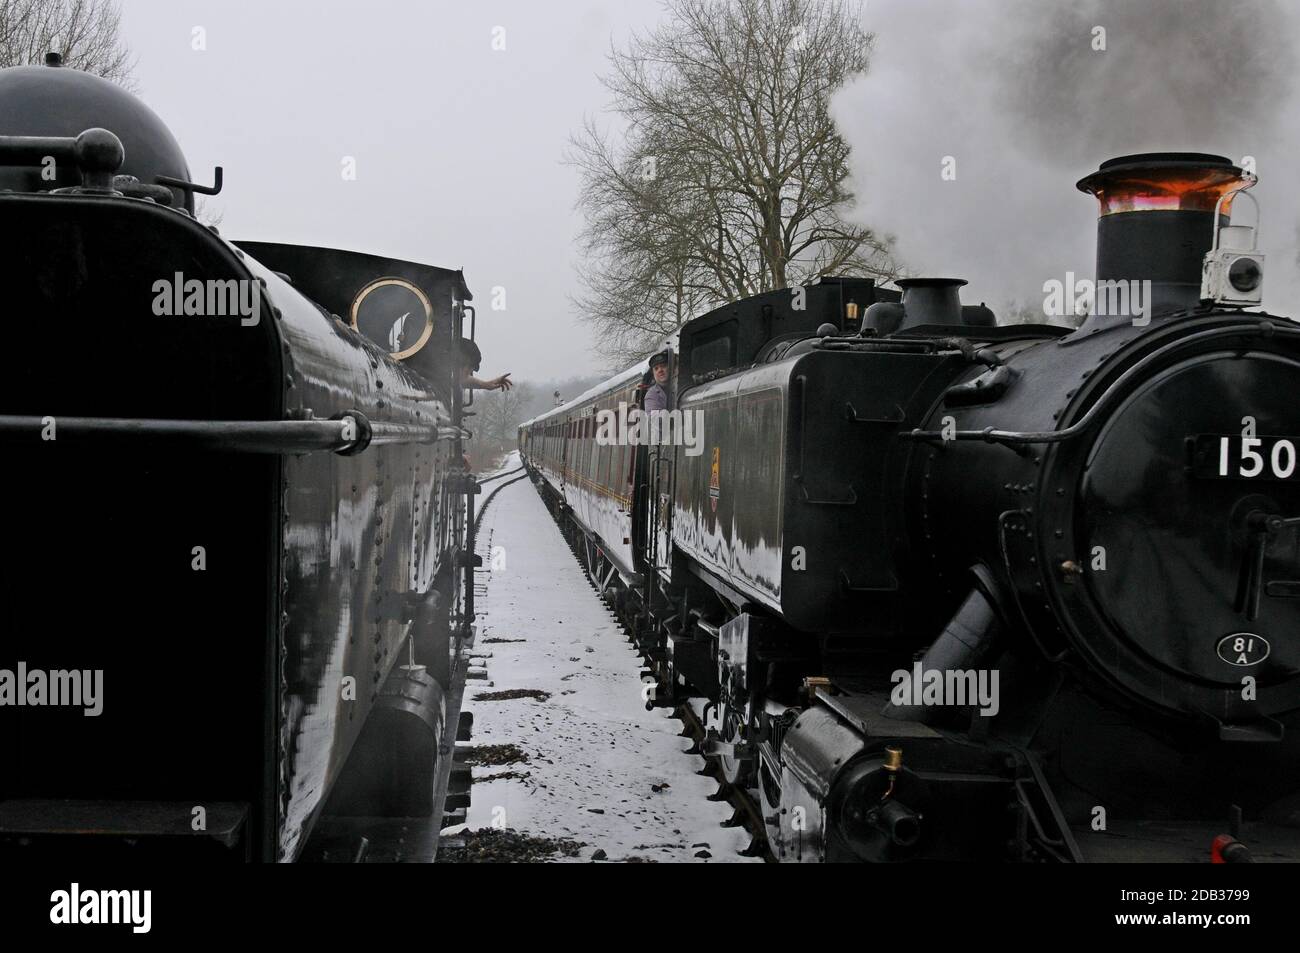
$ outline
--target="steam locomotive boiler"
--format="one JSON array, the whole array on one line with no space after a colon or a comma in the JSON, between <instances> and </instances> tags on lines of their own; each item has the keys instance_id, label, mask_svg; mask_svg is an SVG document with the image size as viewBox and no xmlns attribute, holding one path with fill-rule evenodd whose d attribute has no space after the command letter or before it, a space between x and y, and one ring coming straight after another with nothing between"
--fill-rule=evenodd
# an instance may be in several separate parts
<instances>
[{"instance_id":1,"label":"steam locomotive boiler","mask_svg":"<svg viewBox=\"0 0 1300 953\"><path fill-rule=\"evenodd\" d=\"M682 327L675 351L675 402L669 437L650 447L609 445L595 422L627 400L643 366L521 427L521 451L602 589L612 591L659 680L659 704L708 695L706 753L760 808L769 848L780 861L1045 860L1300 859L1300 645L1300 324L1259 310L1264 266L1250 227L1230 221L1253 179L1222 157L1175 152L1112 159L1078 184L1099 201L1097 280L1064 302L1089 305L1082 325L998 325L987 307L961 304L958 279L903 279L897 292L847 277L766 293L710 312ZM679 439L695 421L703 440Z\"/></svg>"},{"instance_id":2,"label":"steam locomotive boiler","mask_svg":"<svg viewBox=\"0 0 1300 953\"><path fill-rule=\"evenodd\" d=\"M194 219L194 194L217 190L192 183L182 151L161 121L136 98L102 79L62 67L54 54L46 66L0 70L0 259L5 262L9 364L0 379L0 429L8 530L0 577L0 848L29 857L47 853L280 861L297 859L322 816L431 816L436 830L449 780L465 666L458 650L473 638L467 505L474 483L462 466L461 398L450 356L472 309L461 272L349 252L265 243L234 245Z\"/></svg>"}]
</instances>

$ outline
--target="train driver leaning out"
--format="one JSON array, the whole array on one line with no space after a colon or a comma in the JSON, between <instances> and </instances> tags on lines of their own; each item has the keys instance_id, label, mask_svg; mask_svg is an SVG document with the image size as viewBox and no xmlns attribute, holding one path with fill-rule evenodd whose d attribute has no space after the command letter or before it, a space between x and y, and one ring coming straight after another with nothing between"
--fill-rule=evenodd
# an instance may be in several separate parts
<instances>
[{"instance_id":1,"label":"train driver leaning out","mask_svg":"<svg viewBox=\"0 0 1300 953\"><path fill-rule=\"evenodd\" d=\"M473 375L481 366L481 351L471 339L461 338L458 343L458 373L461 386L468 389L509 391L513 385L509 378L509 372L493 379L484 381ZM467 452L462 457L462 464L467 472L472 471L472 465Z\"/></svg>"},{"instance_id":2,"label":"train driver leaning out","mask_svg":"<svg viewBox=\"0 0 1300 953\"><path fill-rule=\"evenodd\" d=\"M474 372L478 370L481 364L481 352L472 340L462 338L459 343L460 363L459 373L461 386L471 389L509 391L513 385L509 372L489 380L481 380L474 376Z\"/></svg>"},{"instance_id":3,"label":"train driver leaning out","mask_svg":"<svg viewBox=\"0 0 1300 953\"><path fill-rule=\"evenodd\" d=\"M649 363L653 377L653 382L647 390L643 400L643 407L646 412L659 411L666 411L670 409L671 399L669 392L669 378L670 356L668 351L662 351L652 356Z\"/></svg>"}]
</instances>

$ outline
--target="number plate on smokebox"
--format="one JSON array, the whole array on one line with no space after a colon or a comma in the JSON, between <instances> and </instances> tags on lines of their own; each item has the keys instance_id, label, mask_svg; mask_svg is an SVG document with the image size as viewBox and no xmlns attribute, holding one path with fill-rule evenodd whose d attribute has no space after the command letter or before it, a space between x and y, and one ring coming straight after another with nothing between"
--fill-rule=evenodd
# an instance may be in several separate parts
<instances>
[{"instance_id":1,"label":"number plate on smokebox","mask_svg":"<svg viewBox=\"0 0 1300 953\"><path fill-rule=\"evenodd\" d=\"M1300 437L1221 435L1203 435L1194 437L1192 469L1195 477L1212 479L1281 481L1300 480Z\"/></svg>"}]
</instances>

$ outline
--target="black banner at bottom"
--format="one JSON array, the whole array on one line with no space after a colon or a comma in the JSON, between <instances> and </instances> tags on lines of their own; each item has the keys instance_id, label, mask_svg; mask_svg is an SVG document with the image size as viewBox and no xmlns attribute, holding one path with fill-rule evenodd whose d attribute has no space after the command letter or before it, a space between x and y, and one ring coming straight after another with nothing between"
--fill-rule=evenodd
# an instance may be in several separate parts
<instances>
[{"instance_id":1,"label":"black banner at bottom","mask_svg":"<svg viewBox=\"0 0 1300 953\"><path fill-rule=\"evenodd\" d=\"M374 866L349 871L338 866L254 867L247 869L11 867L0 897L0 927L8 939L34 933L63 934L74 940L165 938L169 940L249 939L264 933L330 941L353 935L429 938L431 932L517 931L521 940L558 931L575 935L622 944L610 922L684 924L699 920L701 929L714 930L718 918L759 923L779 910L822 923L869 929L874 940L961 937L997 929L1039 928L1068 937L1134 933L1180 940L1194 933L1231 943L1256 931L1290 930L1296 922L1297 869L1290 865L904 866L833 866L796 873L750 867L639 865L624 879L608 871L554 870L542 882L534 865Z\"/></svg>"}]
</instances>

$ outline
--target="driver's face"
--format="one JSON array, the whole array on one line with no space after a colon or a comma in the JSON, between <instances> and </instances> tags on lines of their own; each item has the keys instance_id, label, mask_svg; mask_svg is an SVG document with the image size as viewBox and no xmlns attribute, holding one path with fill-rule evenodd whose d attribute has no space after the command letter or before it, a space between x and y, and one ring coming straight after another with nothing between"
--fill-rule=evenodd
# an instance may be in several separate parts
<instances>
[{"instance_id":1,"label":"driver's face","mask_svg":"<svg viewBox=\"0 0 1300 953\"><path fill-rule=\"evenodd\" d=\"M669 378L668 367L667 363L662 363L655 366L653 370L654 378L657 383L661 385L666 384Z\"/></svg>"}]
</instances>

